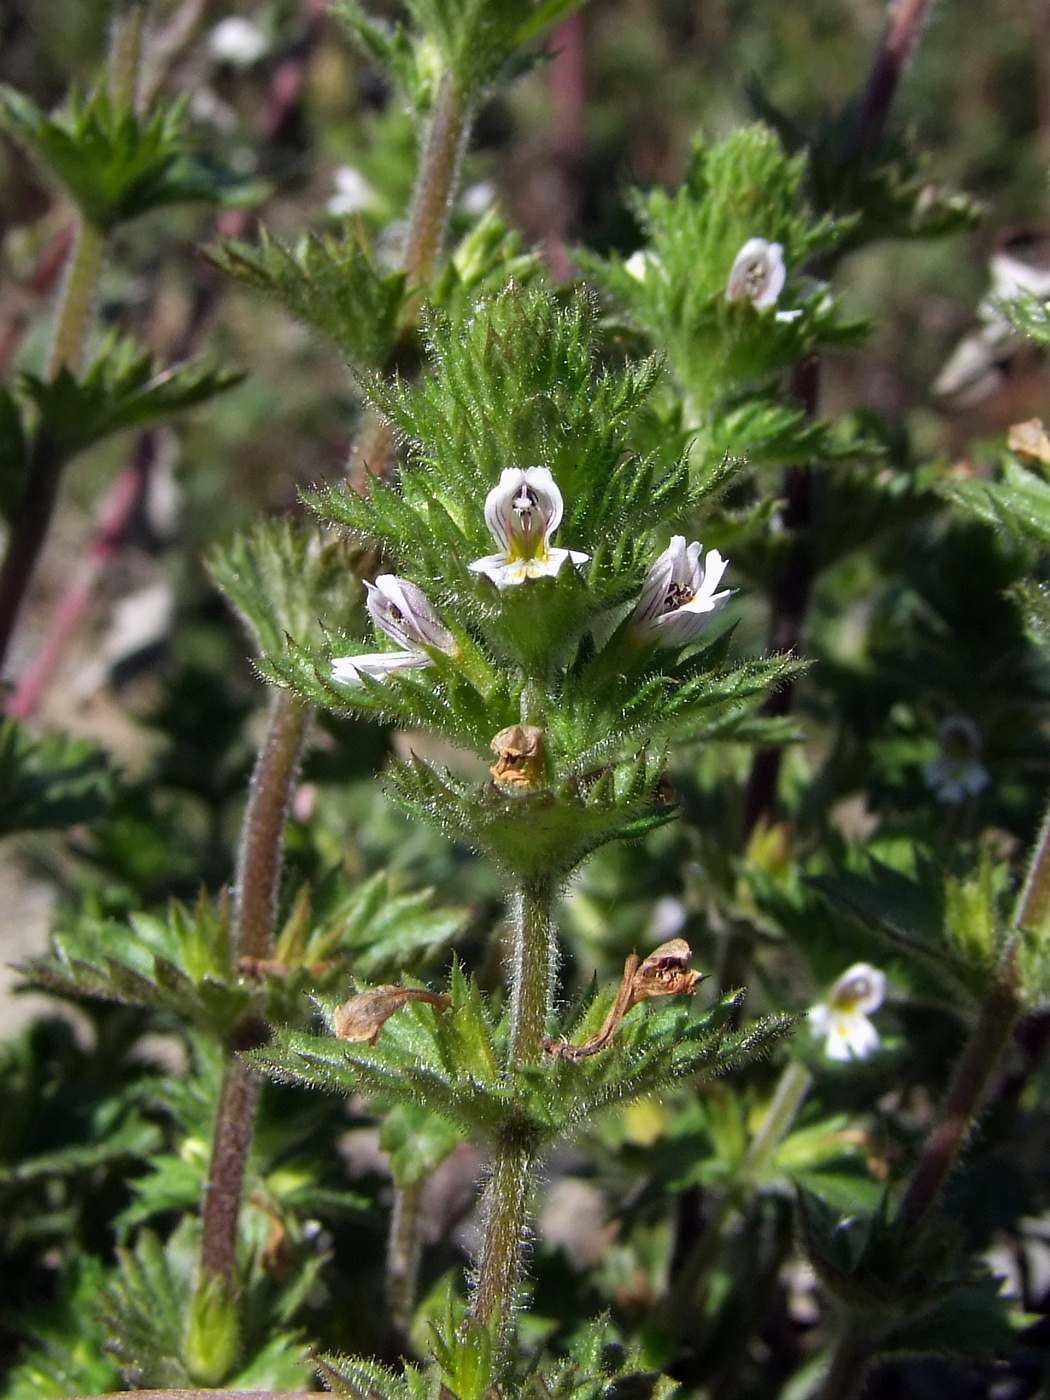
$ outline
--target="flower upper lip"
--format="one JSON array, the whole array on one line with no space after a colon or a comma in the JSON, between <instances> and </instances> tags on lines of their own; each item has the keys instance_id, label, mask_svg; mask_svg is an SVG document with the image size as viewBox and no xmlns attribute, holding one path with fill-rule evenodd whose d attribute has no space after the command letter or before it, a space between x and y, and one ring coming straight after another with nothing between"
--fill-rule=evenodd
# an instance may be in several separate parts
<instances>
[{"instance_id":1,"label":"flower upper lip","mask_svg":"<svg viewBox=\"0 0 1050 1400\"><path fill-rule=\"evenodd\" d=\"M500 589L521 583L530 578L556 575L567 558L574 563L585 563L590 556L581 552L552 547L549 539L560 523L565 510L562 495L549 470L544 467L503 469L499 482L487 495L484 510L486 524L500 549L499 553L473 561L469 566L472 571L486 574Z\"/></svg>"},{"instance_id":2,"label":"flower upper lip","mask_svg":"<svg viewBox=\"0 0 1050 1400\"><path fill-rule=\"evenodd\" d=\"M368 594L366 607L376 625L396 642L401 650L335 658L332 667L335 678L350 684L360 684L364 674L381 678L397 670L421 668L432 664L425 647L455 654L456 644L454 636L441 621L423 591L416 585L393 574L382 574L372 583L366 583Z\"/></svg>"}]
</instances>

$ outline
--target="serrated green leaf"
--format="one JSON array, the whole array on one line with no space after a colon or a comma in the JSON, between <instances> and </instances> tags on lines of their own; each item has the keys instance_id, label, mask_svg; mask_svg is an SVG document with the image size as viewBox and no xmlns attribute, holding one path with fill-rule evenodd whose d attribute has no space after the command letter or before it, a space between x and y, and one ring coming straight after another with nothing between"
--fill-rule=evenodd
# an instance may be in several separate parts
<instances>
[{"instance_id":1,"label":"serrated green leaf","mask_svg":"<svg viewBox=\"0 0 1050 1400\"><path fill-rule=\"evenodd\" d=\"M151 353L137 348L130 340L113 335L108 338L83 374L75 374L64 365L50 381L28 373L22 376L22 391L35 405L40 417L40 431L54 446L63 462L110 434L157 421L204 402L240 383L244 375L191 363L157 371Z\"/></svg>"},{"instance_id":2,"label":"serrated green leaf","mask_svg":"<svg viewBox=\"0 0 1050 1400\"><path fill-rule=\"evenodd\" d=\"M35 738L18 721L0 717L0 836L31 829L62 828L100 816L111 800L114 776L104 753L90 742L56 734Z\"/></svg>"},{"instance_id":3,"label":"serrated green leaf","mask_svg":"<svg viewBox=\"0 0 1050 1400\"><path fill-rule=\"evenodd\" d=\"M73 95L67 108L52 116L45 115L26 95L7 86L0 87L0 115L11 132L31 147L65 186L88 222L105 231L157 208L185 202L237 203L260 196L261 189L209 166L189 153L184 102L168 105L157 103L143 116L114 102L104 84L84 98Z\"/></svg>"}]
</instances>

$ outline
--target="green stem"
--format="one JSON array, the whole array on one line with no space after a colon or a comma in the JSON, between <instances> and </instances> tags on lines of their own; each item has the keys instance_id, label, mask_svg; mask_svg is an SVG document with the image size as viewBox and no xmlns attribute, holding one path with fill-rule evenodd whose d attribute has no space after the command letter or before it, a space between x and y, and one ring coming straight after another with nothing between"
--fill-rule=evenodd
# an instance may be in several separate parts
<instances>
[{"instance_id":1,"label":"green stem","mask_svg":"<svg viewBox=\"0 0 1050 1400\"><path fill-rule=\"evenodd\" d=\"M39 556L49 532L65 458L47 431L38 427L32 443L22 493L12 515L5 553L0 568L0 668L2 672L17 621L33 578ZM74 371L79 367L87 335L104 248L104 234L96 226L81 218L64 275L46 377L53 380L64 367Z\"/></svg>"},{"instance_id":2,"label":"green stem","mask_svg":"<svg viewBox=\"0 0 1050 1400\"><path fill-rule=\"evenodd\" d=\"M515 1132L513 1125L507 1125L501 1134L493 1153L483 1204L484 1231L471 1307L471 1317L486 1325L498 1317L503 1324L510 1316L522 1270L527 1237L528 1211L536 1154L528 1135Z\"/></svg>"},{"instance_id":3,"label":"green stem","mask_svg":"<svg viewBox=\"0 0 1050 1400\"><path fill-rule=\"evenodd\" d=\"M1049 804L1038 836L1024 884L1019 896L1013 922L1016 929L1040 930L1050 911L1050 806Z\"/></svg>"},{"instance_id":4,"label":"green stem","mask_svg":"<svg viewBox=\"0 0 1050 1400\"><path fill-rule=\"evenodd\" d=\"M426 1178L395 1188L394 1205L388 1244L385 1285L390 1349L392 1353L402 1350L406 1341L414 1309L422 1251L423 1207Z\"/></svg>"},{"instance_id":5,"label":"green stem","mask_svg":"<svg viewBox=\"0 0 1050 1400\"><path fill-rule=\"evenodd\" d=\"M800 1060L792 1058L785 1067L764 1118L750 1144L744 1160L742 1174L745 1179L761 1177L768 1167L777 1148L789 1131L813 1081L813 1076Z\"/></svg>"},{"instance_id":6,"label":"green stem","mask_svg":"<svg viewBox=\"0 0 1050 1400\"><path fill-rule=\"evenodd\" d=\"M138 102L145 12L145 4L140 0L130 0L124 12L114 22L110 46L108 74L110 94L115 106L134 110Z\"/></svg>"},{"instance_id":7,"label":"green stem","mask_svg":"<svg viewBox=\"0 0 1050 1400\"><path fill-rule=\"evenodd\" d=\"M309 707L286 691L273 690L266 734L257 759L241 832L234 902L234 946L238 958L266 959L272 956L274 927L286 818L310 713ZM269 1031L258 1015L249 1015L237 1026L227 1045L223 1081L212 1138L212 1151L203 1204L201 1269L203 1276L218 1274L231 1281L235 1280L238 1221L259 1096L258 1075L239 1056L265 1042Z\"/></svg>"},{"instance_id":8,"label":"green stem","mask_svg":"<svg viewBox=\"0 0 1050 1400\"><path fill-rule=\"evenodd\" d=\"M78 369L81 361L93 310L98 280L104 255L105 236L102 230L81 216L79 221L74 245L64 276L47 369L47 377L52 380L62 368L67 368L74 372Z\"/></svg>"},{"instance_id":9,"label":"green stem","mask_svg":"<svg viewBox=\"0 0 1050 1400\"><path fill-rule=\"evenodd\" d=\"M705 1282L720 1252L724 1230L730 1220L742 1207L744 1194L752 1181L760 1180L768 1168L776 1149L789 1131L812 1084L812 1076L799 1059L790 1059L783 1072L768 1108L742 1160L735 1185L721 1194L703 1227L699 1238L676 1277L664 1310L664 1321L668 1328L676 1331L689 1313L695 1310Z\"/></svg>"},{"instance_id":10,"label":"green stem","mask_svg":"<svg viewBox=\"0 0 1050 1400\"><path fill-rule=\"evenodd\" d=\"M556 969L556 945L552 911L554 896L553 882L548 877L533 877L523 882L515 896L513 915L514 939L510 971L511 1011L510 1059L512 1066L532 1062L540 1058L552 1005L553 986Z\"/></svg>"},{"instance_id":11,"label":"green stem","mask_svg":"<svg viewBox=\"0 0 1050 1400\"><path fill-rule=\"evenodd\" d=\"M512 1118L502 1127L495 1145L483 1204L484 1226L471 1309L472 1316L485 1324L495 1318L509 1318L522 1269L527 1230L528 1208L536 1159L536 1145L529 1130ZM549 876L524 879L515 896L513 915L513 948L510 966L511 1028L509 1058L511 1071L539 1060L551 1010L556 958L555 934L552 914L555 886Z\"/></svg>"}]
</instances>

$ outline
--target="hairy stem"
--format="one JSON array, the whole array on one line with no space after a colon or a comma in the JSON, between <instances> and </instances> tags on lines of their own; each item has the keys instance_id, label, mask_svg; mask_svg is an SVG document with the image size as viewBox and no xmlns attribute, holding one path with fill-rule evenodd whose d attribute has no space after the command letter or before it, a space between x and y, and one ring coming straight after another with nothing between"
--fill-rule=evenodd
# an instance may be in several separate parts
<instances>
[{"instance_id":1,"label":"hairy stem","mask_svg":"<svg viewBox=\"0 0 1050 1400\"><path fill-rule=\"evenodd\" d=\"M235 936L238 957L264 959L272 956L272 940L286 818L310 711L308 706L288 691L272 690L266 734L255 765L240 838L235 885Z\"/></svg>"},{"instance_id":2,"label":"hairy stem","mask_svg":"<svg viewBox=\"0 0 1050 1400\"><path fill-rule=\"evenodd\" d=\"M308 706L287 692L274 690L272 694L266 735L257 759L242 827L237 867L234 912L234 944L238 958L265 959L272 956L273 933L286 818L310 711ZM201 1269L203 1274L220 1274L231 1281L235 1278L238 1223L245 1174L254 1131L259 1092L258 1076L238 1055L265 1042L269 1031L258 1016L249 1016L237 1027L226 1048L224 1075L212 1140L212 1151L203 1205Z\"/></svg>"},{"instance_id":3,"label":"hairy stem","mask_svg":"<svg viewBox=\"0 0 1050 1400\"><path fill-rule=\"evenodd\" d=\"M471 126L471 109L456 90L448 73L442 79L421 161L411 207L404 263L410 289L421 289L431 280L440 257L462 157ZM395 461L396 441L392 426L371 407L366 412L346 469L349 482L355 491L367 491L370 477L387 477ZM410 297L402 312L402 333L409 334L418 319L420 300L418 295ZM395 361L399 350L396 346L393 355Z\"/></svg>"},{"instance_id":4,"label":"hairy stem","mask_svg":"<svg viewBox=\"0 0 1050 1400\"><path fill-rule=\"evenodd\" d=\"M1021 1006L1015 942L1006 951L957 1066L947 1098L909 1180L899 1210L899 1218L909 1228L919 1228L926 1222L965 1142L985 1098L986 1089L1012 1033ZM1014 915L1013 930L1042 929L1050 911L1050 809L1040 829Z\"/></svg>"},{"instance_id":5,"label":"hairy stem","mask_svg":"<svg viewBox=\"0 0 1050 1400\"><path fill-rule=\"evenodd\" d=\"M96 226L80 215L73 249L65 271L48 363L47 377L52 380L62 368L68 368L75 372L81 361L93 310L98 279L104 255L105 234Z\"/></svg>"},{"instance_id":6,"label":"hairy stem","mask_svg":"<svg viewBox=\"0 0 1050 1400\"><path fill-rule=\"evenodd\" d=\"M528 1207L537 1150L529 1132L511 1119L503 1126L494 1149L484 1203L484 1229L472 1303L472 1316L485 1324L496 1317L508 1318L521 1272L526 1241ZM510 1070L539 1060L551 1010L556 954L553 918L554 882L547 876L524 879L515 896L513 915L513 946L510 965L511 1018Z\"/></svg>"},{"instance_id":7,"label":"hairy stem","mask_svg":"<svg viewBox=\"0 0 1050 1400\"><path fill-rule=\"evenodd\" d=\"M405 268L411 286L418 287L429 282L442 248L461 158L470 126L468 105L456 89L450 73L446 73L441 80L413 198L405 256Z\"/></svg>"},{"instance_id":8,"label":"hairy stem","mask_svg":"<svg viewBox=\"0 0 1050 1400\"><path fill-rule=\"evenodd\" d=\"M512 1065L526 1064L539 1059L551 1009L553 984L556 968L556 947L552 911L554 896L553 881L544 877L535 877L524 882L516 893L513 914L513 945L510 971L511 1013L510 1057Z\"/></svg>"},{"instance_id":9,"label":"hairy stem","mask_svg":"<svg viewBox=\"0 0 1050 1400\"><path fill-rule=\"evenodd\" d=\"M124 11L114 22L111 41L108 74L110 94L116 106L135 110L138 101L145 11L143 0L130 0Z\"/></svg>"},{"instance_id":10,"label":"hairy stem","mask_svg":"<svg viewBox=\"0 0 1050 1400\"><path fill-rule=\"evenodd\" d=\"M211 1158L203 1202L202 1221L201 1272L205 1275L220 1275L232 1282L236 1276L236 1249L238 1222L245 1172L253 1135L260 1085L257 1074L230 1049L227 1054L213 1133ZM255 1048L246 1036L237 1049ZM255 1046L266 1041L261 1028Z\"/></svg>"},{"instance_id":11,"label":"hairy stem","mask_svg":"<svg viewBox=\"0 0 1050 1400\"><path fill-rule=\"evenodd\" d=\"M472 1317L485 1325L497 1317L505 1322L510 1314L521 1275L527 1238L528 1208L536 1159L535 1151L526 1134L517 1134L511 1124L504 1129L494 1150L483 1205L484 1230L471 1308Z\"/></svg>"},{"instance_id":12,"label":"hairy stem","mask_svg":"<svg viewBox=\"0 0 1050 1400\"><path fill-rule=\"evenodd\" d=\"M387 1251L385 1286L390 1352L400 1351L405 1344L414 1309L422 1251L422 1236L424 1220L423 1207L426 1178L416 1182L395 1188L394 1205Z\"/></svg>"}]
</instances>

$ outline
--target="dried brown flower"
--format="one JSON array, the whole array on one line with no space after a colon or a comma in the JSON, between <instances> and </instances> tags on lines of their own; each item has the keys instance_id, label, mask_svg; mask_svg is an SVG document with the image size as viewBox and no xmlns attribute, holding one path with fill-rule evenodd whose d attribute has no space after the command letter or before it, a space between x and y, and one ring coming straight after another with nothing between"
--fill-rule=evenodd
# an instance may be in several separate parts
<instances>
[{"instance_id":1,"label":"dried brown flower","mask_svg":"<svg viewBox=\"0 0 1050 1400\"><path fill-rule=\"evenodd\" d=\"M575 1060L589 1056L604 1048L612 1039L624 1016L638 1003L651 997L693 993L704 975L687 967L693 953L685 939L676 938L662 944L642 961L635 952L630 954L625 962L623 975L613 1003L600 1030L579 1046L563 1040L544 1040L544 1049L555 1055Z\"/></svg>"},{"instance_id":2,"label":"dried brown flower","mask_svg":"<svg viewBox=\"0 0 1050 1400\"><path fill-rule=\"evenodd\" d=\"M334 1016L334 1028L337 1036L352 1042L367 1042L374 1045L385 1021L410 1001L426 1002L442 1010L447 1009L452 1003L449 995L421 989L392 985L380 985L358 993L337 1009Z\"/></svg>"},{"instance_id":3,"label":"dried brown flower","mask_svg":"<svg viewBox=\"0 0 1050 1400\"><path fill-rule=\"evenodd\" d=\"M544 730L533 725L515 724L498 732L491 741L491 748L497 756L497 762L489 768L494 782L501 785L529 789L540 786L543 778L543 758Z\"/></svg>"}]
</instances>

